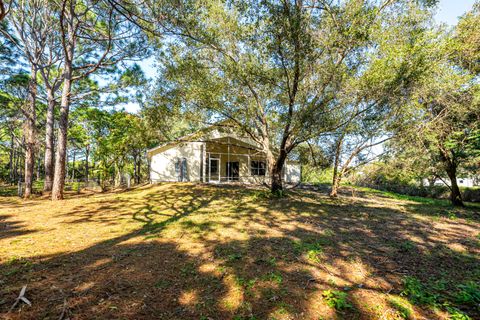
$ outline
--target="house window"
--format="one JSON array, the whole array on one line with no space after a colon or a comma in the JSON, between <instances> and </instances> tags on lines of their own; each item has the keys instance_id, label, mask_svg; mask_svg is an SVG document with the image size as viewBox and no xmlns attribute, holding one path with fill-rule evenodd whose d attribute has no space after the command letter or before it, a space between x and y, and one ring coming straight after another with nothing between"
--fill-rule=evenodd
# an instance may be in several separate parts
<instances>
[{"instance_id":1,"label":"house window","mask_svg":"<svg viewBox=\"0 0 480 320\"><path fill-rule=\"evenodd\" d=\"M251 174L254 176L265 176L266 168L266 163L263 161L258 161L252 160L251 163Z\"/></svg>"}]
</instances>

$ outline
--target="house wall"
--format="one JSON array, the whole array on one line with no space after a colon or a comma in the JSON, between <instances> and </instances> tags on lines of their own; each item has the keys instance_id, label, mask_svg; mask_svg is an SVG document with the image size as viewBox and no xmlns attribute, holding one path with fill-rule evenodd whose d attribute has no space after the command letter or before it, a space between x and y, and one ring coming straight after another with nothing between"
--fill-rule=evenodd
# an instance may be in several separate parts
<instances>
[{"instance_id":1,"label":"house wall","mask_svg":"<svg viewBox=\"0 0 480 320\"><path fill-rule=\"evenodd\" d=\"M301 180L301 168L300 164L290 163L287 162L285 165L284 176L284 181L288 183L299 183Z\"/></svg>"},{"instance_id":2,"label":"house wall","mask_svg":"<svg viewBox=\"0 0 480 320\"><path fill-rule=\"evenodd\" d=\"M462 187L473 187L475 186L474 181L474 179L470 178L457 178L457 184Z\"/></svg>"},{"instance_id":3,"label":"house wall","mask_svg":"<svg viewBox=\"0 0 480 320\"><path fill-rule=\"evenodd\" d=\"M150 178L152 182L171 182L178 181L178 177L175 168L175 163L178 158L187 158L187 175L188 181L200 181L201 173L202 156L202 151L204 147L204 143L200 142L191 142L189 143L183 143L152 155L150 167Z\"/></svg>"},{"instance_id":4,"label":"house wall","mask_svg":"<svg viewBox=\"0 0 480 320\"><path fill-rule=\"evenodd\" d=\"M178 181L178 174L175 169L175 164L178 159L187 158L187 173L188 181L196 182L199 181L208 181L207 153L212 157L220 159L220 173L222 182L227 181L227 162L239 162L239 182L250 184L259 184L265 182L269 183L268 171L266 176L254 176L251 174L250 161L255 160L265 161L265 156L260 152L251 148L239 141L234 141L224 138L217 141L221 143L211 142L194 142L182 143L173 147L169 146L158 150L151 156L150 173L150 178L152 182L173 182ZM287 162L284 168L284 181L288 183L296 183L300 182L301 176L301 169L299 164L291 163ZM233 143L229 148L227 144L229 142Z\"/></svg>"}]
</instances>

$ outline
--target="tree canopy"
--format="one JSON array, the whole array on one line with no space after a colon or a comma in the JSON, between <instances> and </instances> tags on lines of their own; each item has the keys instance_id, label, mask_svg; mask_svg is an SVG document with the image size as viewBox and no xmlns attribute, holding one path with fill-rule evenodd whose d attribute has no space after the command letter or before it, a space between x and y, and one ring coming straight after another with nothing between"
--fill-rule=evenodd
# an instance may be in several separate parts
<instances>
[{"instance_id":1,"label":"tree canopy","mask_svg":"<svg viewBox=\"0 0 480 320\"><path fill-rule=\"evenodd\" d=\"M157 144L174 139L219 121L228 120L259 144L266 155L271 191L280 193L283 189L282 172L287 158L297 158L309 165L330 166L333 171L331 196L335 196L343 179L371 161L384 161L393 155L414 157L419 177L433 175L446 181L452 192L452 203L461 204L460 190L456 186L457 170L475 175L479 148L478 95L479 47L479 4L460 18L453 28L435 24L433 16L437 1L396 0L392 1L195 1L90 1L64 0L47 4L36 0L15 0L8 2L5 19L1 21L0 57L5 106L15 111L2 113L5 124L25 118L24 128L8 130L2 143L9 154L9 171L13 170L12 161L20 160L25 168L22 174L29 195L38 158L43 158L43 167L36 170L45 178L44 188L55 199L62 199L65 179L79 177L87 180L93 176L117 184L123 172L131 170L137 183L147 178L148 165L144 151ZM146 79L139 65L132 62L154 55L158 75L157 79ZM133 115L115 106L126 103L137 104L140 110ZM15 80L27 80L21 85L15 85Z\"/></svg>"}]
</instances>

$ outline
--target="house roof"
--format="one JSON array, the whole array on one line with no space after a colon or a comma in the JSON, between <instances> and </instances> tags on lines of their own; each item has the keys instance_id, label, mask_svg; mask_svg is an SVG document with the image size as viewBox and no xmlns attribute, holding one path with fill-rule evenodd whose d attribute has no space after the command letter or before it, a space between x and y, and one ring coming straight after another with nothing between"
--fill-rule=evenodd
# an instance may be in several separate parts
<instances>
[{"instance_id":1,"label":"house roof","mask_svg":"<svg viewBox=\"0 0 480 320\"><path fill-rule=\"evenodd\" d=\"M149 157L153 156L153 154L167 150L181 143L196 142L204 142L216 140L227 137L233 138L237 140L252 146L259 150L258 144L251 139L242 137L234 132L233 129L230 133L222 132L218 132L218 128L229 128L231 129L235 127L229 124L228 120L219 122L189 134L147 150L147 156ZM216 132L213 130L217 130L217 134L211 134Z\"/></svg>"}]
</instances>

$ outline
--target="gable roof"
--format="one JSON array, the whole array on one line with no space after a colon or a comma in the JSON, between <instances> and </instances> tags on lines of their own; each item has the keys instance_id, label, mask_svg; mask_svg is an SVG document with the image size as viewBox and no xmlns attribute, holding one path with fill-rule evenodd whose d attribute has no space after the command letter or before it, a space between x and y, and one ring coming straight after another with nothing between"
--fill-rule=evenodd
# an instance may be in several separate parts
<instances>
[{"instance_id":1,"label":"gable roof","mask_svg":"<svg viewBox=\"0 0 480 320\"><path fill-rule=\"evenodd\" d=\"M147 156L150 157L159 152L165 151L182 143L195 142L204 142L217 140L223 138L228 137L232 138L249 145L256 149L260 149L257 143L250 138L243 137L234 131L235 126L228 125L229 121L227 120L225 121L219 122L184 136L172 141L168 142L147 150ZM231 132L220 132L220 128L227 129L225 130Z\"/></svg>"}]
</instances>

